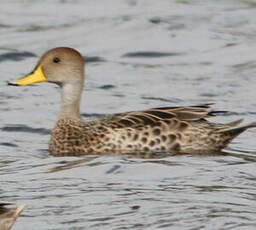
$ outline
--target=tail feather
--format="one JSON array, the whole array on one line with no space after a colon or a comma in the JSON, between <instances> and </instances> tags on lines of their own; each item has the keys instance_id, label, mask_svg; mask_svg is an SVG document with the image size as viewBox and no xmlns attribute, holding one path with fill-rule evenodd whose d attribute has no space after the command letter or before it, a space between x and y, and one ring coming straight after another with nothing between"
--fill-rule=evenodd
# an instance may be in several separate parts
<instances>
[{"instance_id":1,"label":"tail feather","mask_svg":"<svg viewBox=\"0 0 256 230\"><path fill-rule=\"evenodd\" d=\"M239 126L238 125L244 120L242 119L238 119L240 120L236 120L229 123L224 124L231 127Z\"/></svg>"},{"instance_id":2,"label":"tail feather","mask_svg":"<svg viewBox=\"0 0 256 230\"><path fill-rule=\"evenodd\" d=\"M240 134L249 128L255 128L256 126L256 122L253 122L249 124L239 127L233 127L239 124L243 120L239 120L234 122L228 123L233 125L230 128L222 130L219 131L222 133L229 134L232 138L232 139Z\"/></svg>"},{"instance_id":3,"label":"tail feather","mask_svg":"<svg viewBox=\"0 0 256 230\"><path fill-rule=\"evenodd\" d=\"M253 122L249 124L243 126L237 127L237 125L241 122L239 119L238 121L232 122L231 121L231 126L228 127L230 128L222 129L218 130L218 131L221 135L222 139L222 143L220 147L223 148L227 146L233 139L242 133L249 128L255 128L256 126L256 122Z\"/></svg>"}]
</instances>

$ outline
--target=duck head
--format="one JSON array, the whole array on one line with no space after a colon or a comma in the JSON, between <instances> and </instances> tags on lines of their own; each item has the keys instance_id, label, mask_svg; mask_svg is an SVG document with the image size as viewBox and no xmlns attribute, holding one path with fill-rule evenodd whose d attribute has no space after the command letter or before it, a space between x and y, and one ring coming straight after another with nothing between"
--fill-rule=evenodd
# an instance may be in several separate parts
<instances>
[{"instance_id":1,"label":"duck head","mask_svg":"<svg viewBox=\"0 0 256 230\"><path fill-rule=\"evenodd\" d=\"M61 86L68 84L79 84L83 85L84 81L84 60L80 53L74 49L66 47L60 47L49 50L40 58L34 70L29 74L19 79L9 82L10 85L15 85L22 86L40 82L46 82L44 81L55 83Z\"/></svg>"},{"instance_id":2,"label":"duck head","mask_svg":"<svg viewBox=\"0 0 256 230\"><path fill-rule=\"evenodd\" d=\"M62 104L60 113L58 118L64 118L69 117L76 118L80 118L79 112L79 108L82 91L84 83L85 73L85 67L84 60L80 53L74 49L66 47L58 47L48 51L41 57L33 71L29 74L19 79L9 82L9 86L10 85L22 86L45 81L57 84L61 87Z\"/></svg>"}]
</instances>

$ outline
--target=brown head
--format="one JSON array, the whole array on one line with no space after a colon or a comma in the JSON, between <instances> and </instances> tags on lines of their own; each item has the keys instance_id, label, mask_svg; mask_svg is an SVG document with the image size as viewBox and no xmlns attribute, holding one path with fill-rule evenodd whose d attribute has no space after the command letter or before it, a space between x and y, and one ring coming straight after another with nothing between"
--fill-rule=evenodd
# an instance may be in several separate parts
<instances>
[{"instance_id":1,"label":"brown head","mask_svg":"<svg viewBox=\"0 0 256 230\"><path fill-rule=\"evenodd\" d=\"M41 57L32 73L31 73L24 77L9 83L16 85L27 85L35 83L40 82L46 81L55 83L61 86L67 83L78 84L84 84L84 62L83 58L79 52L74 49L66 47L58 47L48 51Z\"/></svg>"},{"instance_id":2,"label":"brown head","mask_svg":"<svg viewBox=\"0 0 256 230\"><path fill-rule=\"evenodd\" d=\"M60 113L59 118L68 117L79 118L79 108L81 95L84 82L85 74L84 60L80 53L74 49L66 47L58 47L48 51L41 57L32 73L31 73L24 77L9 83L11 85L18 85L22 86L44 81L51 82L57 84L61 87L62 91L61 93L62 97L62 104Z\"/></svg>"}]
</instances>

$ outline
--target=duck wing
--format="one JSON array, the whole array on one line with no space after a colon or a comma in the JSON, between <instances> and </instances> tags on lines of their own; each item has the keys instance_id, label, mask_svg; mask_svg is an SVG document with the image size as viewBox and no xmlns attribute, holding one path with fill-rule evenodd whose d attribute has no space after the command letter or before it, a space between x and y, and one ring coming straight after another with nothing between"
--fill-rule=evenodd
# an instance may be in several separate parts
<instances>
[{"instance_id":1,"label":"duck wing","mask_svg":"<svg viewBox=\"0 0 256 230\"><path fill-rule=\"evenodd\" d=\"M208 117L214 116L214 112L212 112L210 108L210 104L206 104L204 105L193 106L179 107L166 107L154 108L142 111L134 111L125 113L121 113L110 116L107 118L107 122L110 123L115 124L114 126L121 128L126 127L135 127L149 125L153 125L158 122L161 121L173 120L174 119L181 121L192 121L203 120Z\"/></svg>"}]
</instances>

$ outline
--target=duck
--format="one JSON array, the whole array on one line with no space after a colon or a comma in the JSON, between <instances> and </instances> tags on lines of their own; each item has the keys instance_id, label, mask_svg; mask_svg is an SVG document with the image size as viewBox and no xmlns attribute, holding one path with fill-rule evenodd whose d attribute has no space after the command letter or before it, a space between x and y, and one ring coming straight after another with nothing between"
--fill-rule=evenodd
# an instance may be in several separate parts
<instances>
[{"instance_id":1,"label":"duck","mask_svg":"<svg viewBox=\"0 0 256 230\"><path fill-rule=\"evenodd\" d=\"M21 205L17 208L7 208L7 206L11 204L8 203L0 203L0 230L10 230L14 224L16 220L26 206L27 205Z\"/></svg>"},{"instance_id":2,"label":"duck","mask_svg":"<svg viewBox=\"0 0 256 230\"><path fill-rule=\"evenodd\" d=\"M54 156L77 156L91 154L123 154L148 153L152 154L165 153L187 153L191 154L212 153L220 151L224 148L237 136L249 128L256 127L256 122L241 126L242 119L223 124L211 122L207 119L218 114L211 109L211 104L206 104L189 106L152 108L140 111L133 111L104 116L104 117L90 121L85 121L80 114L80 105L83 88L85 80L85 62L83 56L75 49L68 47L58 47L45 52L39 60L32 72L24 77L9 82L9 85L23 86L41 82L47 82L57 84L61 89L61 104L59 113L54 128L52 129L49 147L50 154Z\"/></svg>"}]
</instances>

